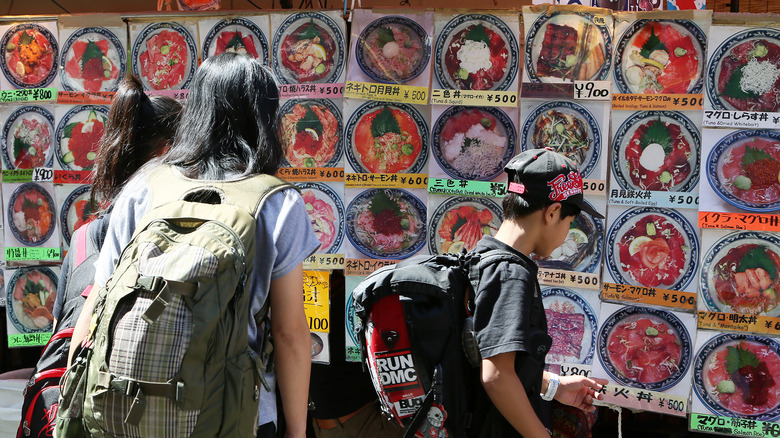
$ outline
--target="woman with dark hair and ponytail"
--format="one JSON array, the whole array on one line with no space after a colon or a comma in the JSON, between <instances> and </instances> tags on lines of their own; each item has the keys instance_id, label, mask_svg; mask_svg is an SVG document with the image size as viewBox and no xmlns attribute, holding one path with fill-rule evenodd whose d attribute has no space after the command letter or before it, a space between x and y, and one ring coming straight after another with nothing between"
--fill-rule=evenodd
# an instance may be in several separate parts
<instances>
[{"instance_id":1,"label":"woman with dark hair and ponytail","mask_svg":"<svg viewBox=\"0 0 780 438\"><path fill-rule=\"evenodd\" d=\"M56 412L57 397L50 392L54 387L59 393L58 377L67 365L70 347L77 347L78 341L71 342L72 338L66 335L75 327L82 309L87 317L91 315L95 294L89 294L95 274L94 262L97 258L105 236L113 200L133 174L146 163L165 152L173 140L181 110L181 104L171 98L159 96L148 97L144 92L140 80L133 75L121 81L111 106L104 134L98 146L90 198L90 210L101 213L96 220L81 227L73 233L69 251L62 264L55 303L53 309L55 335L44 350L35 368L26 393L19 436L42 436L41 432L51 433L53 417L26 415L30 412ZM73 340L83 338L76 328L73 334ZM45 397L39 397L45 387L48 392Z\"/></svg>"},{"instance_id":2,"label":"woman with dark hair and ponytail","mask_svg":"<svg viewBox=\"0 0 780 438\"><path fill-rule=\"evenodd\" d=\"M153 208L154 194L166 191L165 183L151 184L149 175L159 170L178 180L220 183L248 179L259 174L274 174L279 168L284 152L276 133L276 115L279 105L279 93L274 77L268 69L250 57L233 53L224 53L204 61L195 75L173 145L164 158L162 167L142 171L128 183L116 200L104 247L96 264L95 286L100 287L108 281L122 250L129 241L143 216ZM263 327L259 327L254 318L268 298L271 311L270 324L274 342L274 372L265 374L272 391L260 390L259 435L273 435L277 416L274 386L277 381L282 401L286 438L305 437L311 355L311 339L303 305L303 261L321 245L312 228L300 193L292 187L271 194L261 206L256 218L254 267L251 274L249 296L249 346L258 354L262 354Z\"/></svg>"}]
</instances>

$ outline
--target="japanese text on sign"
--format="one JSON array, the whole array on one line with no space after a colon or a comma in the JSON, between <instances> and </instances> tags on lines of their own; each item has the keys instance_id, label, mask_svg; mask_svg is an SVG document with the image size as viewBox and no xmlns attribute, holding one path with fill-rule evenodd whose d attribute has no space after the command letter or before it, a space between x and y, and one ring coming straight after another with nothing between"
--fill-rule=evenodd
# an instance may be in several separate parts
<instances>
[{"instance_id":1,"label":"japanese text on sign","mask_svg":"<svg viewBox=\"0 0 780 438\"><path fill-rule=\"evenodd\" d=\"M434 194L474 196L493 197L503 197L506 193L506 183L502 183L486 181L476 181L428 178L428 192Z\"/></svg>"},{"instance_id":2,"label":"japanese text on sign","mask_svg":"<svg viewBox=\"0 0 780 438\"><path fill-rule=\"evenodd\" d=\"M602 299L608 301L627 302L670 307L688 310L694 310L696 302L696 294L692 292L687 292L659 289L651 287L635 286L610 283L604 283L602 290Z\"/></svg>"},{"instance_id":3,"label":"japanese text on sign","mask_svg":"<svg viewBox=\"0 0 780 438\"><path fill-rule=\"evenodd\" d=\"M426 87L391 84L379 84L351 81L347 81L344 93L344 97L388 102L418 104L428 104L428 88Z\"/></svg>"},{"instance_id":4,"label":"japanese text on sign","mask_svg":"<svg viewBox=\"0 0 780 438\"><path fill-rule=\"evenodd\" d=\"M2 183L18 183L31 182L33 177L33 169L15 169L11 170L2 170Z\"/></svg>"},{"instance_id":5,"label":"japanese text on sign","mask_svg":"<svg viewBox=\"0 0 780 438\"><path fill-rule=\"evenodd\" d=\"M699 202L699 196L695 193L676 193L672 194L668 192L635 190L610 189L609 204L614 205L637 206L662 207L673 208L689 208L694 209L698 208Z\"/></svg>"},{"instance_id":6,"label":"japanese text on sign","mask_svg":"<svg viewBox=\"0 0 780 438\"><path fill-rule=\"evenodd\" d=\"M11 348L19 347L38 346L46 345L52 336L52 332L48 332L44 333L36 333L14 334L8 334L8 347Z\"/></svg>"},{"instance_id":7,"label":"japanese text on sign","mask_svg":"<svg viewBox=\"0 0 780 438\"><path fill-rule=\"evenodd\" d=\"M74 171L54 170L54 184L92 184L92 171Z\"/></svg>"},{"instance_id":8,"label":"japanese text on sign","mask_svg":"<svg viewBox=\"0 0 780 438\"><path fill-rule=\"evenodd\" d=\"M684 95L678 94L612 94L612 110L669 110L673 111L690 110L702 110L703 99L701 94Z\"/></svg>"},{"instance_id":9,"label":"japanese text on sign","mask_svg":"<svg viewBox=\"0 0 780 438\"><path fill-rule=\"evenodd\" d=\"M702 125L704 127L721 127L763 129L776 129L780 124L780 113L757 112L739 111L709 110L705 110Z\"/></svg>"},{"instance_id":10,"label":"japanese text on sign","mask_svg":"<svg viewBox=\"0 0 780 438\"><path fill-rule=\"evenodd\" d=\"M304 308L309 325L311 331L323 332L328 333L330 326L330 304L329 273L320 271L304 271L303 292Z\"/></svg>"},{"instance_id":11,"label":"japanese text on sign","mask_svg":"<svg viewBox=\"0 0 780 438\"><path fill-rule=\"evenodd\" d=\"M485 106L506 107L517 107L518 97L516 92L502 91L468 90L451 90L433 89L431 92L431 104L450 105Z\"/></svg>"},{"instance_id":12,"label":"japanese text on sign","mask_svg":"<svg viewBox=\"0 0 780 438\"><path fill-rule=\"evenodd\" d=\"M8 90L0 91L0 103L20 102L43 101L54 101L57 97L57 88L37 88L35 89L30 89Z\"/></svg>"},{"instance_id":13,"label":"japanese text on sign","mask_svg":"<svg viewBox=\"0 0 780 438\"><path fill-rule=\"evenodd\" d=\"M594 274L551 269L539 269L537 275L538 281L542 284L556 286L571 287L575 287L598 290L600 287L599 274Z\"/></svg>"},{"instance_id":14,"label":"japanese text on sign","mask_svg":"<svg viewBox=\"0 0 780 438\"><path fill-rule=\"evenodd\" d=\"M527 83L523 82L521 86L521 94L523 98L534 98L557 99L571 99L574 94L574 87L572 83Z\"/></svg>"},{"instance_id":15,"label":"japanese text on sign","mask_svg":"<svg viewBox=\"0 0 780 438\"><path fill-rule=\"evenodd\" d=\"M760 315L750 315L731 313L700 311L698 313L698 327L702 329L723 330L757 333L773 335L780 334L780 318Z\"/></svg>"},{"instance_id":16,"label":"japanese text on sign","mask_svg":"<svg viewBox=\"0 0 780 438\"><path fill-rule=\"evenodd\" d=\"M345 173L343 168L293 168L286 167L278 169L276 176L277 176L288 181L299 182L337 182L344 181Z\"/></svg>"},{"instance_id":17,"label":"japanese text on sign","mask_svg":"<svg viewBox=\"0 0 780 438\"><path fill-rule=\"evenodd\" d=\"M354 173L347 173L345 177L345 187L350 188L427 188L428 184L428 179L427 174L376 174Z\"/></svg>"},{"instance_id":18,"label":"japanese text on sign","mask_svg":"<svg viewBox=\"0 0 780 438\"><path fill-rule=\"evenodd\" d=\"M699 228L711 228L741 230L768 231L780 231L780 215L772 214L738 213L718 212L703 212L699 211Z\"/></svg>"},{"instance_id":19,"label":"japanese text on sign","mask_svg":"<svg viewBox=\"0 0 780 438\"><path fill-rule=\"evenodd\" d=\"M313 269L323 269L327 270L336 269L344 269L345 262L345 258L343 254L314 254L303 260L303 265L304 269L312 270Z\"/></svg>"},{"instance_id":20,"label":"japanese text on sign","mask_svg":"<svg viewBox=\"0 0 780 438\"><path fill-rule=\"evenodd\" d=\"M27 247L26 247L6 247L5 249L6 261L32 261L36 260L45 261L57 261L61 260L61 252L60 248Z\"/></svg>"},{"instance_id":21,"label":"japanese text on sign","mask_svg":"<svg viewBox=\"0 0 780 438\"><path fill-rule=\"evenodd\" d=\"M112 102L116 93L114 92L85 92L63 91L58 91L57 96L57 103L62 104L87 104L106 105L110 105Z\"/></svg>"},{"instance_id":22,"label":"japanese text on sign","mask_svg":"<svg viewBox=\"0 0 780 438\"><path fill-rule=\"evenodd\" d=\"M383 267L396 264L398 261L390 260L360 259L346 259L345 268L345 275L350 276L366 276Z\"/></svg>"},{"instance_id":23,"label":"japanese text on sign","mask_svg":"<svg viewBox=\"0 0 780 438\"><path fill-rule=\"evenodd\" d=\"M279 84L280 97L283 99L299 98L342 98L344 94L345 84L336 84L329 83L325 84Z\"/></svg>"},{"instance_id":24,"label":"japanese text on sign","mask_svg":"<svg viewBox=\"0 0 780 438\"><path fill-rule=\"evenodd\" d=\"M780 424L776 423L744 418L724 417L712 415L698 414L693 413L690 418L690 429L699 432L707 432L731 435L732 436L757 437L780 437Z\"/></svg>"},{"instance_id":25,"label":"japanese text on sign","mask_svg":"<svg viewBox=\"0 0 780 438\"><path fill-rule=\"evenodd\" d=\"M604 398L596 404L607 403L638 410L642 410L671 415L685 417L687 410L687 397L676 396L664 393L615 385L611 383L602 387L600 391Z\"/></svg>"}]
</instances>

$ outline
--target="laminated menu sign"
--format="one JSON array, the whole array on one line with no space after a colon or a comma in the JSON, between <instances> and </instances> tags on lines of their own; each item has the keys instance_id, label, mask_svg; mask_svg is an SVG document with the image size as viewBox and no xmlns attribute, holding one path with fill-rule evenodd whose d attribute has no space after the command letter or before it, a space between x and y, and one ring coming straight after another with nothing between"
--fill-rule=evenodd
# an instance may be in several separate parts
<instances>
[{"instance_id":1,"label":"laminated menu sign","mask_svg":"<svg viewBox=\"0 0 780 438\"><path fill-rule=\"evenodd\" d=\"M321 244L316 254L324 254L340 256L343 269L343 243L345 236L345 214L346 210L344 204L344 183L338 183L301 182L303 183L295 183L300 192L313 229ZM331 265L330 269L337 268Z\"/></svg>"},{"instance_id":2,"label":"laminated menu sign","mask_svg":"<svg viewBox=\"0 0 780 438\"><path fill-rule=\"evenodd\" d=\"M707 129L703 131L702 170L702 183L700 187L700 211L708 213L725 213L724 217L734 217L733 228L760 230L772 225L780 208L780 153L780 130L751 130ZM714 223L718 228L718 221L708 220L707 224ZM729 227L727 222L723 221L722 227Z\"/></svg>"},{"instance_id":3,"label":"laminated menu sign","mask_svg":"<svg viewBox=\"0 0 780 438\"><path fill-rule=\"evenodd\" d=\"M353 11L353 19L350 58L345 96L388 101L425 104L428 100L428 88L430 84L431 54L431 37L433 30L433 13L428 11L413 13L384 14L362 9Z\"/></svg>"},{"instance_id":4,"label":"laminated menu sign","mask_svg":"<svg viewBox=\"0 0 780 438\"><path fill-rule=\"evenodd\" d=\"M608 129L610 118L610 109L607 104L596 102L561 100L524 99L521 105L520 142L520 152L528 149L550 147L560 154L565 156L577 164L583 177L588 179L605 180L607 175L608 140L609 136Z\"/></svg>"},{"instance_id":5,"label":"laminated menu sign","mask_svg":"<svg viewBox=\"0 0 780 438\"><path fill-rule=\"evenodd\" d=\"M60 71L61 89L65 92L74 93L74 103L91 103L99 94L87 94L113 92L118 89L119 82L127 75L127 30L123 23L117 18L108 20L96 19L89 27L76 27L67 24L67 20L61 24L59 35L62 44L60 52Z\"/></svg>"},{"instance_id":6,"label":"laminated menu sign","mask_svg":"<svg viewBox=\"0 0 780 438\"><path fill-rule=\"evenodd\" d=\"M28 89L8 90L0 91L0 103L25 102L37 102L58 100L57 88L35 88L33 89Z\"/></svg>"},{"instance_id":7,"label":"laminated menu sign","mask_svg":"<svg viewBox=\"0 0 780 438\"><path fill-rule=\"evenodd\" d=\"M436 106L431 109L431 151L432 159L429 168L429 173L432 178L443 178L460 180L506 182L504 167L517 153L517 130L515 122L518 114L517 108L447 106Z\"/></svg>"},{"instance_id":8,"label":"laminated menu sign","mask_svg":"<svg viewBox=\"0 0 780 438\"><path fill-rule=\"evenodd\" d=\"M52 310L56 296L59 273L59 267L24 267L16 269L5 269L4 276L7 280L7 285L5 290L8 334L8 344L11 348L16 347L45 345L51 335L53 324Z\"/></svg>"},{"instance_id":9,"label":"laminated menu sign","mask_svg":"<svg viewBox=\"0 0 780 438\"><path fill-rule=\"evenodd\" d=\"M502 95L501 102L506 95L507 103L511 103L512 97L517 98L519 82L519 72L520 55L516 35L519 35L519 14L501 11L457 13L444 10L435 13L436 37L433 52L433 88L438 89L477 92L474 96L491 96L488 91L509 92Z\"/></svg>"},{"instance_id":10,"label":"laminated menu sign","mask_svg":"<svg viewBox=\"0 0 780 438\"><path fill-rule=\"evenodd\" d=\"M304 11L291 14L275 13L270 14L272 38L271 47L272 55L271 66L280 83L280 92L283 97L343 97L346 74L347 47L345 32L345 23L338 11Z\"/></svg>"},{"instance_id":11,"label":"laminated menu sign","mask_svg":"<svg viewBox=\"0 0 780 438\"><path fill-rule=\"evenodd\" d=\"M728 429L732 434L747 436L778 436L771 431L779 431L777 422L780 417L780 380L777 376L780 369L780 344L777 339L758 335L735 333L726 334L700 330L697 337L693 366L692 427L695 419L705 421L697 421L695 429L705 430L709 427L719 427L719 431L724 432ZM740 427L742 423L732 421L738 419L755 421L759 425L763 424L764 435L744 434L740 432L752 428ZM708 418L697 418L698 414Z\"/></svg>"},{"instance_id":12,"label":"laminated menu sign","mask_svg":"<svg viewBox=\"0 0 780 438\"><path fill-rule=\"evenodd\" d=\"M55 130L54 105L36 105L17 105L0 107L0 121L2 121L2 135L0 139L0 145L2 149L2 163L3 169L29 169L45 167L51 168L54 160L55 138Z\"/></svg>"},{"instance_id":13,"label":"laminated menu sign","mask_svg":"<svg viewBox=\"0 0 780 438\"><path fill-rule=\"evenodd\" d=\"M675 308L689 311L695 309L696 297L696 293L692 292L683 292L650 287L633 286L610 283L603 283L601 294L602 299L606 301L659 306Z\"/></svg>"},{"instance_id":14,"label":"laminated menu sign","mask_svg":"<svg viewBox=\"0 0 780 438\"><path fill-rule=\"evenodd\" d=\"M542 294L548 329L548 333L552 338L552 344L545 359L546 364L564 364L576 366L588 366L592 364L595 353L597 335L599 311L601 306L597 293L580 289L553 287L542 287Z\"/></svg>"},{"instance_id":15,"label":"laminated menu sign","mask_svg":"<svg viewBox=\"0 0 780 438\"><path fill-rule=\"evenodd\" d=\"M198 65L198 54L196 37L198 28L194 21L182 19L175 21L152 22L131 20L129 25L130 43L130 61L129 70L141 80L145 90L177 90L188 89Z\"/></svg>"},{"instance_id":16,"label":"laminated menu sign","mask_svg":"<svg viewBox=\"0 0 780 438\"><path fill-rule=\"evenodd\" d=\"M703 90L706 58L706 37L711 19L711 11L692 11L690 18L680 19L679 13L659 12L642 13L624 12L615 14L615 48L613 60L613 72L614 78L613 93L630 94L659 94L696 95L697 104Z\"/></svg>"},{"instance_id":17,"label":"laminated menu sign","mask_svg":"<svg viewBox=\"0 0 780 438\"><path fill-rule=\"evenodd\" d=\"M780 317L780 299L777 291L780 291L780 234L767 232L719 230L704 229L702 233L702 243L703 253L699 283L700 292L698 310L705 311L739 314L753 316Z\"/></svg>"},{"instance_id":18,"label":"laminated menu sign","mask_svg":"<svg viewBox=\"0 0 780 438\"><path fill-rule=\"evenodd\" d=\"M329 273L321 271L304 271L303 294L304 308L311 333L312 349L312 362L321 363L330 363L330 347L329 343L330 321L330 294Z\"/></svg>"},{"instance_id":19,"label":"laminated menu sign","mask_svg":"<svg viewBox=\"0 0 780 438\"><path fill-rule=\"evenodd\" d=\"M621 306L603 302L601 309L596 344L596 359L593 363L592 377L607 378L613 384L625 388L636 395L632 397L627 396L622 400L615 394L605 394L606 402L639 409L634 403L643 401L637 392L650 392L652 403L648 403L647 410L682 416L686 413L685 405L689 392L694 339L696 335L696 321L693 315L643 306ZM675 403L683 403L680 410L675 409ZM661 398L667 399L665 403L658 403Z\"/></svg>"},{"instance_id":20,"label":"laminated menu sign","mask_svg":"<svg viewBox=\"0 0 780 438\"><path fill-rule=\"evenodd\" d=\"M606 267L603 277L604 283L613 283L634 286L665 289L684 292L696 292L700 250L698 229L694 226L697 212L690 210L676 210L661 208L637 207L627 209L613 205L609 210L605 249L605 261Z\"/></svg>"},{"instance_id":21,"label":"laminated menu sign","mask_svg":"<svg viewBox=\"0 0 780 438\"><path fill-rule=\"evenodd\" d=\"M430 107L418 105L349 99L343 99L345 127L344 146L346 158L345 172L349 173L390 174L421 174L426 173L429 151L427 146L429 143Z\"/></svg>"},{"instance_id":22,"label":"laminated menu sign","mask_svg":"<svg viewBox=\"0 0 780 438\"><path fill-rule=\"evenodd\" d=\"M705 126L764 128L777 127L777 123L772 121L780 115L780 104L778 100L778 85L780 81L780 32L777 28L724 25L713 25L708 46L708 60L705 109ZM762 122L769 126L756 126Z\"/></svg>"},{"instance_id":23,"label":"laminated menu sign","mask_svg":"<svg viewBox=\"0 0 780 438\"><path fill-rule=\"evenodd\" d=\"M676 111L614 111L612 125L614 130L611 151L610 204L620 205L698 209L699 200L698 191L701 160L700 156L701 130L693 113Z\"/></svg>"},{"instance_id":24,"label":"laminated menu sign","mask_svg":"<svg viewBox=\"0 0 780 438\"><path fill-rule=\"evenodd\" d=\"M353 297L352 293L357 285L366 278L363 276L345 276L345 319L344 323L345 339L345 357L347 362L361 362L361 348L355 329L357 324L356 317L354 312Z\"/></svg>"},{"instance_id":25,"label":"laminated menu sign","mask_svg":"<svg viewBox=\"0 0 780 438\"><path fill-rule=\"evenodd\" d=\"M56 21L42 21L40 22L28 22L0 25L0 45L3 49L3 56L0 56L0 89L4 90L23 89L36 89L49 87L60 88L59 71L59 62L60 46Z\"/></svg>"},{"instance_id":26,"label":"laminated menu sign","mask_svg":"<svg viewBox=\"0 0 780 438\"><path fill-rule=\"evenodd\" d=\"M523 71L523 82L543 82L548 83L578 81L605 81L611 79L612 50L613 40L612 34L613 24L611 10L585 7L560 7L545 5L531 7L525 6L522 11L526 37L525 48L525 67ZM576 98L582 98L582 92Z\"/></svg>"},{"instance_id":27,"label":"laminated menu sign","mask_svg":"<svg viewBox=\"0 0 780 438\"><path fill-rule=\"evenodd\" d=\"M343 166L344 148L345 147L341 99L292 99L282 101L278 114L280 139L285 152L283 168L289 168L298 169L301 177L309 173L313 173L314 178L309 181L322 181L328 175L322 175L315 169L322 168L335 168ZM299 180L293 172L286 171L292 173L293 180ZM343 181L343 173L336 176Z\"/></svg>"},{"instance_id":28,"label":"laminated menu sign","mask_svg":"<svg viewBox=\"0 0 780 438\"><path fill-rule=\"evenodd\" d=\"M346 233L348 240L345 251L348 259L370 258L384 260L399 260L407 258L419 252L427 253L426 243L427 193L422 189L386 189L375 188L366 190L356 189L346 189L345 197L348 203L346 214Z\"/></svg>"}]
</instances>

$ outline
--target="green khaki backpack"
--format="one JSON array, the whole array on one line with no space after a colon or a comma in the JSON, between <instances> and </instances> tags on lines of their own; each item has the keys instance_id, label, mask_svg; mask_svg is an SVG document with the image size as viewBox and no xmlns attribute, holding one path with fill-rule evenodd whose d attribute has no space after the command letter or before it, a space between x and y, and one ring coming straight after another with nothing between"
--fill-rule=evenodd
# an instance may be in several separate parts
<instances>
[{"instance_id":1,"label":"green khaki backpack","mask_svg":"<svg viewBox=\"0 0 780 438\"><path fill-rule=\"evenodd\" d=\"M90 332L91 345L83 349L64 378L63 397L58 415L57 436L63 438L84 436L101 437L248 437L256 434L260 384L266 385L262 378L270 352L267 347L260 358L249 347L248 331L250 279L254 261L256 223L264 202L270 195L292 186L272 176L262 175L229 182L188 180L164 164L146 173L152 194L151 208L139 224L130 243L124 248L112 277L100 291ZM254 317L258 323L267 325L267 300L263 310Z\"/></svg>"}]
</instances>

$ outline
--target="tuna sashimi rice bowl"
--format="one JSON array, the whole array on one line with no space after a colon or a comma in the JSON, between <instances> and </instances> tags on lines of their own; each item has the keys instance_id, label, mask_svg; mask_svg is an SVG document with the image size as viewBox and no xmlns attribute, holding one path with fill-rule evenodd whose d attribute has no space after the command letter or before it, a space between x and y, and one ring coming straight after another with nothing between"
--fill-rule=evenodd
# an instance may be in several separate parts
<instances>
[{"instance_id":1,"label":"tuna sashimi rice bowl","mask_svg":"<svg viewBox=\"0 0 780 438\"><path fill-rule=\"evenodd\" d=\"M103 135L108 116L107 108L94 105L86 105L73 108L64 116L59 125L57 131L58 142L57 147L57 158L64 169L80 171L93 169L97 151L100 140Z\"/></svg>"},{"instance_id":2,"label":"tuna sashimi rice bowl","mask_svg":"<svg viewBox=\"0 0 780 438\"><path fill-rule=\"evenodd\" d=\"M265 64L268 62L268 45L265 37L261 29L252 21L242 18L232 18L219 21L211 28L204 41L202 55L203 60L209 57L215 56L225 52L229 52L247 55Z\"/></svg>"},{"instance_id":3,"label":"tuna sashimi rice bowl","mask_svg":"<svg viewBox=\"0 0 780 438\"><path fill-rule=\"evenodd\" d=\"M13 234L22 244L33 246L40 245L52 235L55 226L54 217L55 209L51 195L42 187L35 183L26 183L19 186L11 195L7 220Z\"/></svg>"},{"instance_id":4,"label":"tuna sashimi rice bowl","mask_svg":"<svg viewBox=\"0 0 780 438\"><path fill-rule=\"evenodd\" d=\"M514 126L506 113L497 108L477 107L450 107L437 119L434 129L432 150L437 161L446 173L455 178L469 180L492 180L501 174L505 165L514 154L516 133Z\"/></svg>"},{"instance_id":5,"label":"tuna sashimi rice bowl","mask_svg":"<svg viewBox=\"0 0 780 438\"><path fill-rule=\"evenodd\" d=\"M141 79L147 89L157 90L176 89L187 89L197 67L197 52L193 38L183 26L175 23L152 23L141 31L133 47L133 56L132 60L133 70Z\"/></svg>"},{"instance_id":6,"label":"tuna sashimi rice bowl","mask_svg":"<svg viewBox=\"0 0 780 438\"><path fill-rule=\"evenodd\" d=\"M115 34L107 29L99 27L81 28L72 34L63 47L61 62L65 67L61 75L61 81L64 88L70 91L86 91L90 92L105 91L115 91L118 85L119 77L125 75L126 65L125 51L121 43Z\"/></svg>"},{"instance_id":7,"label":"tuna sashimi rice bowl","mask_svg":"<svg viewBox=\"0 0 780 438\"><path fill-rule=\"evenodd\" d=\"M9 315L12 323L22 333L51 330L53 319L52 312L57 290L57 277L51 269L42 267L22 268L14 271L9 283L7 298L10 303Z\"/></svg>"},{"instance_id":8,"label":"tuna sashimi rice bowl","mask_svg":"<svg viewBox=\"0 0 780 438\"><path fill-rule=\"evenodd\" d=\"M337 165L341 160L343 148L341 138L342 127L341 114L337 107L330 100L288 100L279 111L279 122L280 136L285 151L285 158L289 167L329 167Z\"/></svg>"},{"instance_id":9,"label":"tuna sashimi rice bowl","mask_svg":"<svg viewBox=\"0 0 780 438\"><path fill-rule=\"evenodd\" d=\"M394 83L402 83L410 81L420 75L425 69L430 57L430 43L428 35L420 25L411 19L399 16L387 16L374 21L364 28L356 42L357 46L356 51L357 63L364 73L374 80L381 82Z\"/></svg>"},{"instance_id":10,"label":"tuna sashimi rice bowl","mask_svg":"<svg viewBox=\"0 0 780 438\"><path fill-rule=\"evenodd\" d=\"M13 86L21 88L30 88L43 87L49 84L56 75L57 71L57 55L58 48L56 40L49 30L42 26L32 23L15 25L9 29L0 41L3 53L0 65L6 77Z\"/></svg>"},{"instance_id":11,"label":"tuna sashimi rice bowl","mask_svg":"<svg viewBox=\"0 0 780 438\"><path fill-rule=\"evenodd\" d=\"M429 241L429 250L433 253L458 253L463 249L472 250L483 236L487 235L494 236L501 223L502 210L494 201L487 199L455 197L449 199L437 207L431 217Z\"/></svg>"},{"instance_id":12,"label":"tuna sashimi rice bowl","mask_svg":"<svg viewBox=\"0 0 780 438\"><path fill-rule=\"evenodd\" d=\"M20 107L13 112L6 122L3 129L3 157L9 169L30 169L38 167L45 167L49 164L52 156L54 140L54 118L50 112L42 107L34 106Z\"/></svg>"},{"instance_id":13,"label":"tuna sashimi rice bowl","mask_svg":"<svg viewBox=\"0 0 780 438\"><path fill-rule=\"evenodd\" d=\"M425 205L411 193L398 189L371 189L362 193L350 203L347 213L347 234L352 244L361 252L370 257L395 259L404 258L415 253L424 245L426 232L424 220L426 216Z\"/></svg>"},{"instance_id":14,"label":"tuna sashimi rice bowl","mask_svg":"<svg viewBox=\"0 0 780 438\"><path fill-rule=\"evenodd\" d=\"M780 345L776 340L760 336L741 334L721 334L706 342L698 354L694 366L694 389L696 394L712 412L720 415L745 417L762 420L775 420L780 414L780 379L776 376L780 368Z\"/></svg>"}]
</instances>

